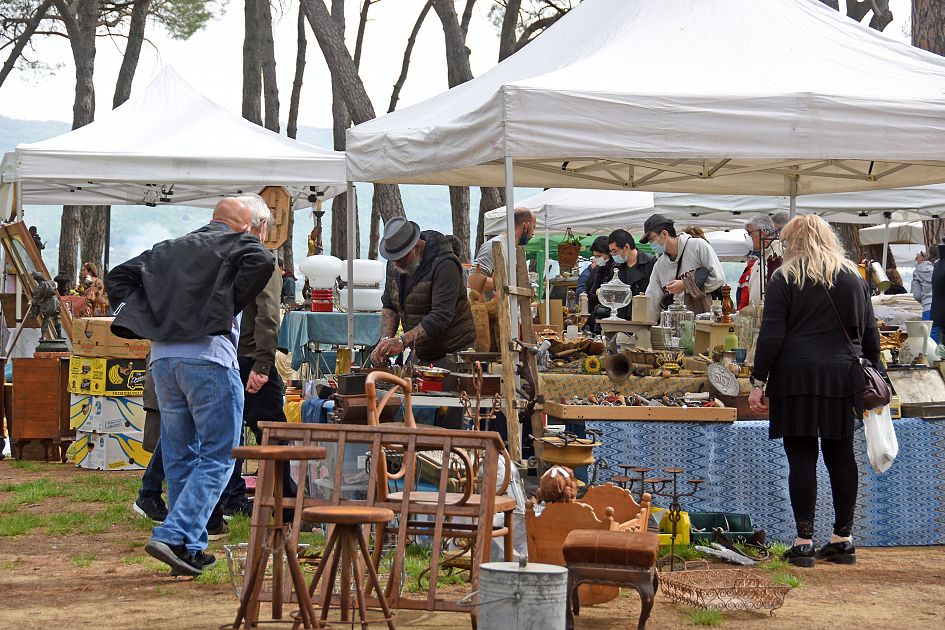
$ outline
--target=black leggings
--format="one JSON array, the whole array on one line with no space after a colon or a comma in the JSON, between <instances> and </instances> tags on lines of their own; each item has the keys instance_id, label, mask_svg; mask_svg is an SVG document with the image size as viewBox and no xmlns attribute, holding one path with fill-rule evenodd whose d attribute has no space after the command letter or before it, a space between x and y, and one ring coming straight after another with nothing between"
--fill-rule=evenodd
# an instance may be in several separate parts
<instances>
[{"instance_id":1,"label":"black leggings","mask_svg":"<svg viewBox=\"0 0 945 630\"><path fill-rule=\"evenodd\" d=\"M817 487L816 467L818 456L818 438L785 436L782 441L789 465L789 492L799 538L813 539ZM853 435L839 439L820 439L820 446L830 478L835 516L833 532L838 536L850 536L853 522L858 482L858 470L853 448Z\"/></svg>"}]
</instances>

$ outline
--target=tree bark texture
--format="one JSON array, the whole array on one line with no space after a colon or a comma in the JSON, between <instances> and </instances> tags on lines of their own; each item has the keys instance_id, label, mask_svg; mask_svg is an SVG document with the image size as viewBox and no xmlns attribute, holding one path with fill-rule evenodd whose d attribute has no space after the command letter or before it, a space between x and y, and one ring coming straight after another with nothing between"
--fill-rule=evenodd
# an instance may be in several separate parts
<instances>
[{"instance_id":1,"label":"tree bark texture","mask_svg":"<svg viewBox=\"0 0 945 630\"><path fill-rule=\"evenodd\" d=\"M368 258L372 260L377 260L379 255L380 226L381 222L378 205L372 202L372 208L370 220L369 247Z\"/></svg>"},{"instance_id":2,"label":"tree bark texture","mask_svg":"<svg viewBox=\"0 0 945 630\"><path fill-rule=\"evenodd\" d=\"M484 215L489 211L505 204L505 194L504 190L500 188L483 187L479 189L481 193L477 225L476 252L480 249L485 241L484 234Z\"/></svg>"},{"instance_id":3,"label":"tree bark texture","mask_svg":"<svg viewBox=\"0 0 945 630\"><path fill-rule=\"evenodd\" d=\"M256 0L258 15L256 25L256 40L258 45L264 100L264 122L267 129L278 133L280 128L279 114L280 110L273 36L271 8L269 2L264 0Z\"/></svg>"},{"instance_id":4,"label":"tree bark texture","mask_svg":"<svg viewBox=\"0 0 945 630\"><path fill-rule=\"evenodd\" d=\"M439 17L443 27L445 39L448 76L448 86L452 88L473 78L469 60L469 51L465 44L465 38L452 0L433 0L433 7Z\"/></svg>"},{"instance_id":5,"label":"tree bark texture","mask_svg":"<svg viewBox=\"0 0 945 630\"><path fill-rule=\"evenodd\" d=\"M299 0L327 63L333 74L338 76L349 114L356 125L376 117L374 109L361 80L353 59L345 47L343 33L332 19L323 0ZM405 216L399 189L396 185L378 185L374 186L374 203L379 205L380 216L385 221L395 216Z\"/></svg>"},{"instance_id":6,"label":"tree bark texture","mask_svg":"<svg viewBox=\"0 0 945 630\"><path fill-rule=\"evenodd\" d=\"M23 31L16 40L12 47L11 52L0 71L0 87L3 84L9 74L15 66L17 61L31 38L41 23L46 17L53 4L53 0L45 0L36 10L25 25Z\"/></svg>"},{"instance_id":7,"label":"tree bark texture","mask_svg":"<svg viewBox=\"0 0 945 630\"><path fill-rule=\"evenodd\" d=\"M449 186L449 192L453 223L453 235L459 239L461 250L458 254L461 262L470 262L470 219L469 215L470 207L470 191L468 187Z\"/></svg>"},{"instance_id":8,"label":"tree bark texture","mask_svg":"<svg viewBox=\"0 0 945 630\"><path fill-rule=\"evenodd\" d=\"M859 230L860 226L856 224L841 223L837 224L831 224L839 238L849 258L856 262L860 262L863 258L864 249L861 243L859 235Z\"/></svg>"},{"instance_id":9,"label":"tree bark texture","mask_svg":"<svg viewBox=\"0 0 945 630\"><path fill-rule=\"evenodd\" d=\"M500 36L499 61L503 60L515 52L517 40L516 36L521 0L507 0L506 5L506 10L503 19Z\"/></svg>"},{"instance_id":10,"label":"tree bark texture","mask_svg":"<svg viewBox=\"0 0 945 630\"><path fill-rule=\"evenodd\" d=\"M413 48L415 44L418 33L428 13L432 6L432 0L427 0L424 5L412 29L407 42L403 56L401 71L393 87L387 113L395 111L401 90L406 80Z\"/></svg>"},{"instance_id":11,"label":"tree bark texture","mask_svg":"<svg viewBox=\"0 0 945 630\"><path fill-rule=\"evenodd\" d=\"M912 45L940 55L945 55L945 4L939 0L912 0ZM930 257L938 258L938 245L943 243L945 236L945 219L934 219L923 222L923 230L926 250Z\"/></svg>"},{"instance_id":12,"label":"tree bark texture","mask_svg":"<svg viewBox=\"0 0 945 630\"><path fill-rule=\"evenodd\" d=\"M297 55L287 125L287 136L294 139L297 137L298 119L301 91L303 83L305 64L305 57L307 48L306 25L304 14L300 7L298 16L297 33Z\"/></svg>"},{"instance_id":13,"label":"tree bark texture","mask_svg":"<svg viewBox=\"0 0 945 630\"><path fill-rule=\"evenodd\" d=\"M834 9L839 11L839 0L820 0L822 3Z\"/></svg>"},{"instance_id":14,"label":"tree bark texture","mask_svg":"<svg viewBox=\"0 0 945 630\"><path fill-rule=\"evenodd\" d=\"M343 87L339 78L330 66L331 74L332 97L333 137L333 148L337 151L345 151L345 133L351 122L346 105ZM342 259L347 259L347 238L348 232L347 203L346 195L339 195L333 199L331 206L331 227L330 250L332 255ZM331 0L331 19L335 21L343 37L345 29L344 0Z\"/></svg>"},{"instance_id":15,"label":"tree bark texture","mask_svg":"<svg viewBox=\"0 0 945 630\"><path fill-rule=\"evenodd\" d=\"M264 0L244 0L244 34L242 68L243 66L242 117L257 124L262 125L261 105L262 78L261 61L259 53L258 30L257 22L259 11L257 5Z\"/></svg>"},{"instance_id":16,"label":"tree bark texture","mask_svg":"<svg viewBox=\"0 0 945 630\"><path fill-rule=\"evenodd\" d=\"M130 97L132 85L140 55L145 33L148 14L151 4L151 0L135 0L132 10L126 47L119 72L113 99L113 108L118 107Z\"/></svg>"}]
</instances>

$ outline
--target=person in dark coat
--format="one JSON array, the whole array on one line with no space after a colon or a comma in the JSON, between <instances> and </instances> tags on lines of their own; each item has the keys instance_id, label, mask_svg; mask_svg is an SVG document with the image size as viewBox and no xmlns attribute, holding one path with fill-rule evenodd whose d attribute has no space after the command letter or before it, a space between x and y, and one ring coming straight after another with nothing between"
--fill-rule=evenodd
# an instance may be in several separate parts
<instances>
[{"instance_id":1,"label":"person in dark coat","mask_svg":"<svg viewBox=\"0 0 945 630\"><path fill-rule=\"evenodd\" d=\"M856 265L845 257L842 245L828 224L816 215L804 215L791 220L780 233L785 246L784 261L769 282L751 379L750 407L757 412L770 412L769 438L782 439L789 466L788 486L797 529L797 539L783 557L794 565L811 568L817 559L847 564L855 563L855 549L851 538L858 481L858 471L853 448L854 421L862 417L864 380L860 356L879 368L879 337L867 285L858 274ZM835 515L833 533L829 542L815 551L813 536L817 483L818 440L830 478Z\"/></svg>"},{"instance_id":2,"label":"person in dark coat","mask_svg":"<svg viewBox=\"0 0 945 630\"><path fill-rule=\"evenodd\" d=\"M597 291L601 284L610 280L613 275L613 263L610 254L606 236L600 236L595 239L591 246L592 261L593 269L585 284L585 291L588 297L588 310L589 316L584 329L600 334L600 327L597 321L600 316L605 317L609 315L609 309L600 306Z\"/></svg>"},{"instance_id":3,"label":"person in dark coat","mask_svg":"<svg viewBox=\"0 0 945 630\"><path fill-rule=\"evenodd\" d=\"M609 251L620 280L632 287L632 295L645 294L649 285L651 275L657 259L654 255L639 251L632 236L625 230L619 229L612 232L608 238ZM618 317L625 320L645 320L648 314L644 313L631 314L632 304L617 311ZM609 276L604 282L610 281Z\"/></svg>"},{"instance_id":4,"label":"person in dark coat","mask_svg":"<svg viewBox=\"0 0 945 630\"><path fill-rule=\"evenodd\" d=\"M903 281L901 276L897 270L891 268L886 270L887 276L891 283L889 287L884 291L884 295L893 295L906 294L908 292L903 285Z\"/></svg>"},{"instance_id":5,"label":"person in dark coat","mask_svg":"<svg viewBox=\"0 0 945 630\"><path fill-rule=\"evenodd\" d=\"M441 361L450 353L468 348L476 341L476 331L463 278L462 266L454 250L450 238L433 230L420 232L418 224L396 216L385 224L383 237L379 246L379 254L388 260L386 282L382 298L381 327L381 339L372 354L372 359L379 365L390 357L400 354L408 347L414 348L418 361L432 363ZM403 326L403 334L395 336L399 325Z\"/></svg>"},{"instance_id":6,"label":"person in dark coat","mask_svg":"<svg viewBox=\"0 0 945 630\"><path fill-rule=\"evenodd\" d=\"M935 262L931 278L931 288L932 296L930 310L930 317L934 324L933 337L938 343L942 341L941 331L945 326L945 261L945 244L938 246L938 260Z\"/></svg>"}]
</instances>

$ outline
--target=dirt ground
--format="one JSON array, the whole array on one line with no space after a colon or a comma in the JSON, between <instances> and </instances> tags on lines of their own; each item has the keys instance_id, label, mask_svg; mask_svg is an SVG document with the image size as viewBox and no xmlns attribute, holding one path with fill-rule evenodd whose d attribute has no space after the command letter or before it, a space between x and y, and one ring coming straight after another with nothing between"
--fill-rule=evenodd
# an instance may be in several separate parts
<instances>
[{"instance_id":1,"label":"dirt ground","mask_svg":"<svg viewBox=\"0 0 945 630\"><path fill-rule=\"evenodd\" d=\"M238 604L230 584L200 584L188 578L174 578L160 571L141 549L149 534L143 523L124 527L116 525L103 533L54 536L40 526L25 534L0 536L0 628L26 628L57 627L111 629L139 628L160 629L215 628L232 620ZM945 547L921 548L862 548L858 553L858 565L845 567L822 564L811 570L792 570L803 583L788 594L783 607L770 616L765 612L724 613L719 626L730 628L798 629L841 628L945 628ZM575 627L596 630L635 628L640 602L635 593L623 591L621 597L606 605L584 608ZM79 475L137 476L141 473L93 473L59 465L27 470L12 467L8 460L0 463L0 483L17 483L43 478L67 482ZM397 625L401 628L468 628L468 615L398 611ZM690 609L671 603L658 594L648 628L695 628ZM23 507L42 519L84 507L57 496ZM214 550L222 558L222 551L218 546ZM89 515L96 507L88 505Z\"/></svg>"}]
</instances>

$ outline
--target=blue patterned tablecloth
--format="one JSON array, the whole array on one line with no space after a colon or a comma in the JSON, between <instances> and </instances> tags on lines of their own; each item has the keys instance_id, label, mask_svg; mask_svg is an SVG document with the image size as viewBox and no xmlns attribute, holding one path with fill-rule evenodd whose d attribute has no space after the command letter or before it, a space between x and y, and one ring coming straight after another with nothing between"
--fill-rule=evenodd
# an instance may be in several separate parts
<instances>
[{"instance_id":1,"label":"blue patterned tablecloth","mask_svg":"<svg viewBox=\"0 0 945 630\"><path fill-rule=\"evenodd\" d=\"M307 359L306 345L310 342L329 345L344 345L348 343L347 313L328 312L291 311L285 314L279 330L278 347L292 354L292 369L298 369ZM381 318L379 313L354 313L354 344L360 346L374 346L380 338L380 322Z\"/></svg>"},{"instance_id":2,"label":"blue patterned tablecloth","mask_svg":"<svg viewBox=\"0 0 945 630\"><path fill-rule=\"evenodd\" d=\"M614 465L625 463L654 469L647 476L666 476L658 471L674 465L686 469L681 479L696 477L706 479L695 496L681 500L684 510L749 513L756 528L766 529L770 538L790 542L796 534L787 488L788 467L780 440L768 440L768 421L746 421L733 423L629 422L588 421L587 427L603 431L602 445L595 450L595 455L604 456L612 466L599 472L604 481L623 472ZM856 544L866 546L945 545L945 421L905 418L894 421L900 452L891 468L883 474L877 474L868 463L864 433L858 430L854 441L860 472L859 489L853 535ZM828 475L821 459L818 465L818 493L815 535L817 544L824 542L832 531L833 513ZM665 508L667 501L661 498L656 503Z\"/></svg>"}]
</instances>

